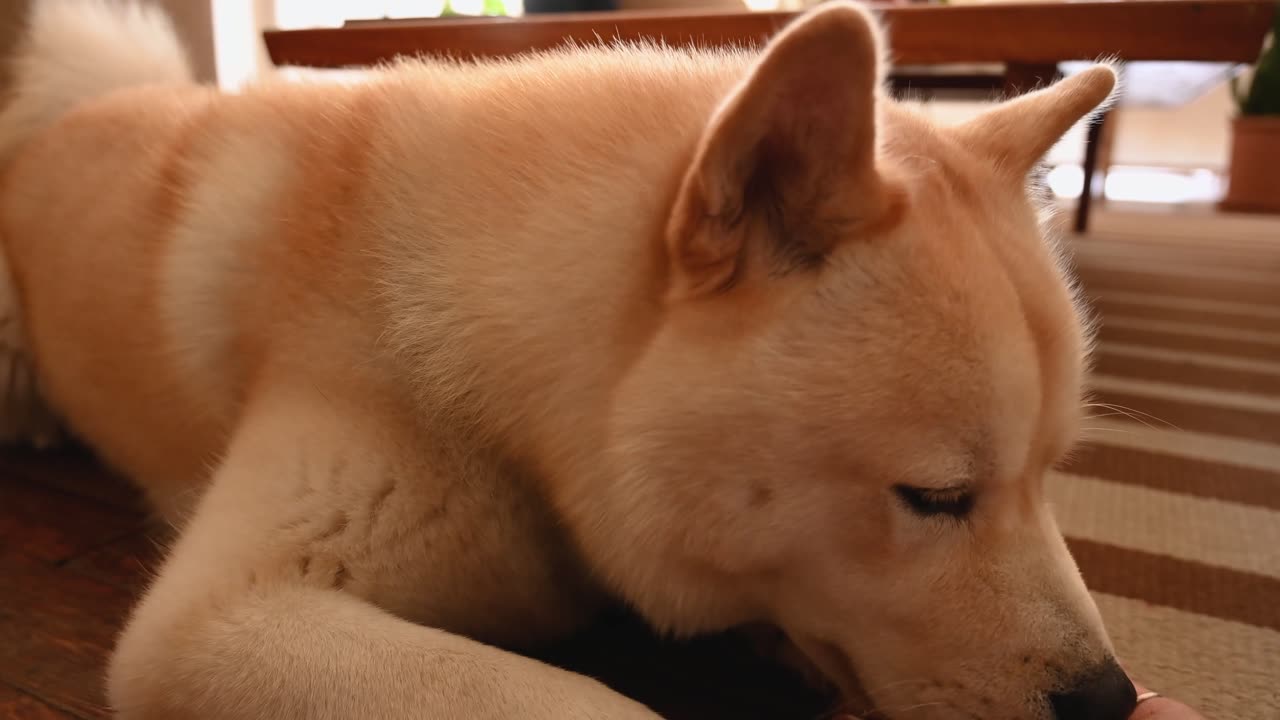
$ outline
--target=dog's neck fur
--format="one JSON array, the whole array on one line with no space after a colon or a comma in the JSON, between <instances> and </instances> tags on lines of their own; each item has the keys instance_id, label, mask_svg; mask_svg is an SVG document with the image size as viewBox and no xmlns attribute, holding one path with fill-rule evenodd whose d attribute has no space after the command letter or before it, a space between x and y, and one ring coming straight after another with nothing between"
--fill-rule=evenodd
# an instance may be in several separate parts
<instances>
[{"instance_id":1,"label":"dog's neck fur","mask_svg":"<svg viewBox=\"0 0 1280 720\"><path fill-rule=\"evenodd\" d=\"M475 147L495 141L466 135L468 113L504 114L510 127L509 145L491 148L471 162L508 166L515 185L492 205L487 198L455 198L453 189L426 177L406 176L403 192L422 196L413 213L380 218L385 280L393 289L387 313L391 346L407 361L405 367L425 409L448 412L449 418L535 462L542 472L560 474L598 460L612 389L643 348L661 316L666 277L663 233L671 197L654 197L653 187L674 187L719 96L746 67L744 56L719 54L722 64L695 63L645 47L630 51L671 59L663 75L638 75L624 53L580 50L541 56L512 65L448 70L450 77L494 73L460 103L456 88L420 80L434 70L401 69L408 82L422 83L421 101L435 111L412 128L395 128L384 161L404 167L403 155L420 157L419 167L430 168L450 144ZM559 82L556 68L565 63L598 67L597 83L581 83L573 106L541 107L549 95L564 101L565 92L547 93L539 84ZM526 269L550 266L607 280L561 286ZM599 161L589 167L564 165L570 146L597 145ZM705 103L663 103L674 85ZM599 192L564 198L559 188L593 186ZM633 122L636 111L653 114L647 128ZM428 238L420 236L422 227L441 228ZM527 117L539 117L534 138ZM473 259L505 257L499 265ZM469 228L465 235L450 234L450 227ZM519 114L496 108L520 106Z\"/></svg>"},{"instance_id":2,"label":"dog's neck fur","mask_svg":"<svg viewBox=\"0 0 1280 720\"><path fill-rule=\"evenodd\" d=\"M667 75L637 75L626 57L592 52L533 60L468 99L467 112L498 112L489 103L519 106L524 116L542 113L538 138L511 144L471 161L510 167L508 175L521 180L495 207L484 198L457 197L451 187L424 177L405 177L401 192L421 197L411 213L378 219L384 263L386 337L433 428L462 428L469 442L494 447L529 468L581 547L592 547L597 573L610 575L608 556L624 550L598 537L619 508L605 508L599 484L609 482L613 460L607 456L613 395L629 369L644 352L663 319L668 278L665 233L672 197L655 197L653 187L675 188L714 107L746 68L746 59L728 55L721 66L684 63L673 55ZM392 133L402 142L386 149L388 161L418 156L421 168L436 167L438 154L477 143L466 136L465 121L444 124L427 118L428 129ZM557 78L538 63L599 62L599 83L581 85L577 108L538 107L548 94L526 84L531 77ZM593 282L561 284L528 269L552 267L597 278ZM568 145L594 144L599 161L589 167L566 165L561 159L585 154L567 150ZM658 584L651 568L640 577L610 578L615 590ZM517 139L529 131L519 114L511 113L510 134ZM642 608L652 620L668 626L665 609ZM674 83L679 97L702 97L704 103L669 103ZM562 187L594 189L572 198L558 192ZM633 123L637 111L653 114L648 126ZM441 229L422 238L421 227ZM454 227L470 230L463 236L449 233ZM503 257L501 264L477 259Z\"/></svg>"}]
</instances>

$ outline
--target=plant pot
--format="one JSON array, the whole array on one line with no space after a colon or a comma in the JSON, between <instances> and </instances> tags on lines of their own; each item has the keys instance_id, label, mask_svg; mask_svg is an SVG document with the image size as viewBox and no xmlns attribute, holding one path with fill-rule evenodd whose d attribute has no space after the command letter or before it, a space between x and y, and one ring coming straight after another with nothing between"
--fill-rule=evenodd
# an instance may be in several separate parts
<instances>
[{"instance_id":1,"label":"plant pot","mask_svg":"<svg viewBox=\"0 0 1280 720\"><path fill-rule=\"evenodd\" d=\"M1227 192L1220 205L1222 209L1230 211L1280 213L1280 116L1242 116L1232 120L1232 143Z\"/></svg>"}]
</instances>

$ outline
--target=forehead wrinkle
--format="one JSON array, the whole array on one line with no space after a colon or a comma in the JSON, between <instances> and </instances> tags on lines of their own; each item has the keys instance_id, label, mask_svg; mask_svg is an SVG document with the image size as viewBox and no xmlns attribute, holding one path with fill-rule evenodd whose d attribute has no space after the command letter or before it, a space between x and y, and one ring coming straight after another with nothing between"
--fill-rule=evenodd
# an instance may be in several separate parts
<instances>
[{"instance_id":1,"label":"forehead wrinkle","mask_svg":"<svg viewBox=\"0 0 1280 720\"><path fill-rule=\"evenodd\" d=\"M973 172L965 170L974 168L974 160L965 149L940 132L926 120L908 111L895 113L887 130L884 146L885 155L911 179L921 184L920 192L927 198L929 194L941 192L954 197L966 206L973 206L983 203L986 196L980 190L986 178L973 177Z\"/></svg>"},{"instance_id":2,"label":"forehead wrinkle","mask_svg":"<svg viewBox=\"0 0 1280 720\"><path fill-rule=\"evenodd\" d=\"M984 301L972 304L974 326L981 354L988 359L981 364L991 371L982 381L992 383L988 396L994 401L978 430L980 434L973 447L975 461L993 479L1000 474L1002 450L1001 424L1007 425L1012 420L1000 416L1009 409L1001 409L1000 398L1008 398L1012 389L1003 375L1010 368L1035 372L1034 377L1027 378L1028 387L1039 388L1034 411L1035 420L1029 436L1034 443L1043 431L1046 400L1046 364L1051 358L1044 323L1033 300L1041 283L1027 275L1035 272L1036 264L1029 252L1020 253L1000 238L1001 230L998 226L991 232L975 233L965 239L981 249L972 259L969 290ZM1018 466L1010 469L1022 476L1036 448L1017 448L1016 453L1026 452L1026 458L1010 458ZM1029 344L1035 361L1029 362L1009 354L1025 355L1024 342Z\"/></svg>"},{"instance_id":3,"label":"forehead wrinkle","mask_svg":"<svg viewBox=\"0 0 1280 720\"><path fill-rule=\"evenodd\" d=\"M1060 395L1069 390L1060 387L1070 359L1064 356L1063 333L1072 331L1062 325L1062 319L1054 309L1056 286L1062 280L1035 254L1035 248L1025 248L1012 242L995 252L1009 279L1027 335L1030 339L1035 353L1035 370L1038 383L1038 405L1035 409L1030 448L1020 474L1027 477L1038 474L1038 466L1049 461L1045 456L1052 443L1049 439L1051 433L1057 432L1052 414L1060 402ZM1074 315L1067 313L1068 322L1074 321ZM1031 483L1028 490L1034 490L1036 485Z\"/></svg>"}]
</instances>

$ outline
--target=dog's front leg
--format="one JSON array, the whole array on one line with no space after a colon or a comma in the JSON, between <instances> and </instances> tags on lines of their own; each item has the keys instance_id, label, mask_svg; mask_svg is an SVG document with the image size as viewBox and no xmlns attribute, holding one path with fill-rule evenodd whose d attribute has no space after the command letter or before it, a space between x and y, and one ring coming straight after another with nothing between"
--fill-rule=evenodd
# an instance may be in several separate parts
<instances>
[{"instance_id":1,"label":"dog's front leg","mask_svg":"<svg viewBox=\"0 0 1280 720\"><path fill-rule=\"evenodd\" d=\"M239 720L403 719L655 720L656 714L592 680L443 631L408 623L341 592L283 586L259 589L206 604L162 609L149 607L135 619L117 651L111 671L110 700L120 718Z\"/></svg>"},{"instance_id":2,"label":"dog's front leg","mask_svg":"<svg viewBox=\"0 0 1280 720\"><path fill-rule=\"evenodd\" d=\"M324 472L313 472L317 486L348 470L329 461L340 455L348 466L366 466L373 455L360 452L360 428L372 425L366 412L359 422L342 422L321 403L313 406L285 403L250 412L204 498L120 640L109 671L109 701L121 718L171 720L379 719L657 720L651 711L592 680L458 635L407 621L367 601L352 589L365 565L323 567L323 544L348 534L365 535L353 513L362 500L347 487L333 491L344 494L328 506L354 517L315 535L305 556L290 550L299 530L289 518L301 495L292 485L302 458ZM458 583L446 576L422 593L460 594ZM473 603L486 618L502 598L476 597ZM522 595L519 578L509 583L507 595ZM394 495L375 499L386 504L408 501ZM396 560L394 573L411 572ZM417 548L431 545L416 537Z\"/></svg>"}]
</instances>

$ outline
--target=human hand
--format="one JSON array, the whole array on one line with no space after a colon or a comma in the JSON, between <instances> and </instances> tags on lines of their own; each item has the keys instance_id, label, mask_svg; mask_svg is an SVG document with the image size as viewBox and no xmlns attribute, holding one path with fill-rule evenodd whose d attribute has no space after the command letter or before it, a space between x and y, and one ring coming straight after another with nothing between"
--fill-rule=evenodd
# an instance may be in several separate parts
<instances>
[{"instance_id":1,"label":"human hand","mask_svg":"<svg viewBox=\"0 0 1280 720\"><path fill-rule=\"evenodd\" d=\"M1139 683L1134 682L1140 701L1129 720L1205 720L1204 716L1184 704L1163 696L1155 695L1149 695L1150 691Z\"/></svg>"}]
</instances>

